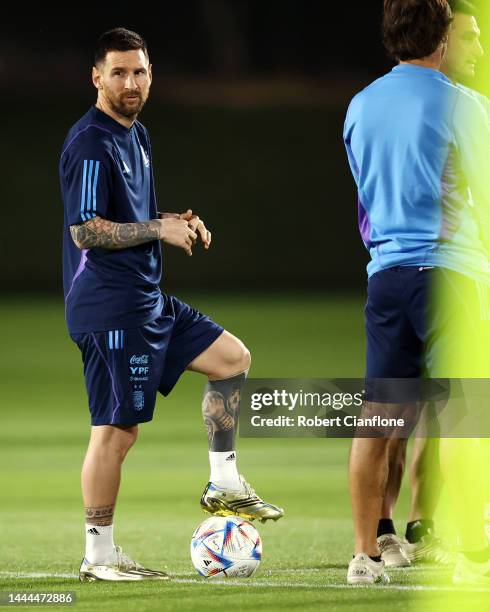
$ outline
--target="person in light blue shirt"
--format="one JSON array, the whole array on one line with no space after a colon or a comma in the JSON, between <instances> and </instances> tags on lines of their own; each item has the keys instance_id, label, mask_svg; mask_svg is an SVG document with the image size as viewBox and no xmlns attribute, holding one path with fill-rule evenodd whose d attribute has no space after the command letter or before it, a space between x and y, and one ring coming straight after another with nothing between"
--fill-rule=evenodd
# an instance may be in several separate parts
<instances>
[{"instance_id":1,"label":"person in light blue shirt","mask_svg":"<svg viewBox=\"0 0 490 612\"><path fill-rule=\"evenodd\" d=\"M414 440L410 470L411 494L411 502L405 536L404 547L412 563L424 561L429 563L448 564L454 563L454 555L435 530L434 515L438 504L441 488L441 477L439 465L430 465L439 452L439 437L416 437ZM459 88L468 96L472 97L482 108L487 116L490 116L490 101L486 96L462 83L471 83L475 78L477 64L484 54L480 38L481 34L477 18L478 10L476 6L467 0L451 0L453 19L448 42L448 47L441 68L442 72ZM396 502L399 495L406 458L406 445L402 444L390 465L389 475L378 529L390 533L395 534L392 518ZM442 202L447 217L459 218L462 211L469 211L470 215L480 208L469 189L453 189L445 192ZM457 150L453 150L452 165L453 172L451 182L446 176L446 184L465 185L464 176L458 176L458 166L455 162ZM481 305L483 313L488 291L488 283L478 282Z\"/></svg>"},{"instance_id":2,"label":"person in light blue shirt","mask_svg":"<svg viewBox=\"0 0 490 612\"><path fill-rule=\"evenodd\" d=\"M462 174L471 180L473 196L483 193L482 200L486 198L486 188L479 173L483 159L488 158L488 151L482 152L481 133L488 128L486 116L478 110L473 97L455 85L441 72L431 67L410 63L400 63L388 74L379 79L355 96L349 107L345 123L344 138L350 166L358 188L359 229L371 257L367 270L369 276L394 266L436 266L445 267L490 282L484 243L480 231L478 214L467 194L468 180L462 180ZM468 116L474 116L473 133L468 128Z\"/></svg>"},{"instance_id":3,"label":"person in light blue shirt","mask_svg":"<svg viewBox=\"0 0 490 612\"><path fill-rule=\"evenodd\" d=\"M388 51L400 62L391 72L377 80L355 96L348 109L344 130L344 139L350 166L358 191L359 229L370 256L368 267L368 293L365 311L367 344L365 413L402 416L416 424L421 401L417 380L428 372L435 377L441 353L449 354L454 347L448 345L452 334L439 334L443 326L450 326L467 306L456 291L448 294L450 307L434 312L431 293L435 284L444 283L444 288L467 283L468 293L474 289L475 281L490 283L488 267L489 224L487 176L490 165L490 134L487 115L474 97L455 85L440 71L452 18L447 0L384 0L384 41ZM381 430L377 432L378 438L358 437L353 440L349 470L355 533L355 555L349 565L347 580L349 584L370 584L386 580L385 565L408 566L410 562L399 539L389 530L378 532L389 463L397 442Z\"/></svg>"}]
</instances>

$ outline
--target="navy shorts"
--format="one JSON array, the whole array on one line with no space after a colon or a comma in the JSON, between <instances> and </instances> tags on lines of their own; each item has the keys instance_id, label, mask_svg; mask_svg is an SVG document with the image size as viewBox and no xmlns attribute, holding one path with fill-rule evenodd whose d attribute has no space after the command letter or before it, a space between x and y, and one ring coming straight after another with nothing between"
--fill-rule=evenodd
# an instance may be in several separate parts
<instances>
[{"instance_id":1,"label":"navy shorts","mask_svg":"<svg viewBox=\"0 0 490 612\"><path fill-rule=\"evenodd\" d=\"M167 396L189 364L219 337L224 329L209 318L172 296L164 295L162 311L157 319L139 328L76 334L70 335L81 350L92 425L130 425L150 421L153 415L157 392Z\"/></svg>"},{"instance_id":2,"label":"navy shorts","mask_svg":"<svg viewBox=\"0 0 490 612\"><path fill-rule=\"evenodd\" d=\"M434 331L430 311L431 295L435 275L439 272L434 268L397 266L377 272L369 278L367 303L365 309L365 320L367 345L366 358L366 399L370 401L400 403L418 401L421 392L419 379L427 374L427 362L431 360L427 352L430 343L429 339Z\"/></svg>"},{"instance_id":3,"label":"navy shorts","mask_svg":"<svg viewBox=\"0 0 490 612\"><path fill-rule=\"evenodd\" d=\"M428 310L430 286L433 270L416 267L403 267L399 266L377 272L369 278L367 302L365 308L365 319L367 344L366 363L366 376L380 378L421 377L424 367L424 347L428 332Z\"/></svg>"},{"instance_id":4,"label":"navy shorts","mask_svg":"<svg viewBox=\"0 0 490 612\"><path fill-rule=\"evenodd\" d=\"M474 280L457 272L442 268L412 267L393 267L371 275L368 284L368 295L365 311L367 345L366 372L366 399L377 402L400 403L423 399L427 388L431 394L434 386L423 381L421 377L431 377L439 385L447 386L450 378L471 378L477 375L487 376L489 369L487 365L488 344L487 339L490 335L488 285ZM474 354L481 356L483 372L476 372L473 366L466 368L464 359L457 360L452 357L461 353L461 342L457 332L463 328L467 346L471 346ZM476 321L485 321L483 325L475 325Z\"/></svg>"}]
</instances>

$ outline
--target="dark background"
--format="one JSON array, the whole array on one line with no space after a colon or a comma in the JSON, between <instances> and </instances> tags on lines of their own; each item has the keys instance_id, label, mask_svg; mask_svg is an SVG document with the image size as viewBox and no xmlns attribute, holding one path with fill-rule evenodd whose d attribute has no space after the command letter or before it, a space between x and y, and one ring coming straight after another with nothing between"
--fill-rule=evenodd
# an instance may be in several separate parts
<instances>
[{"instance_id":1,"label":"dark background","mask_svg":"<svg viewBox=\"0 0 490 612\"><path fill-rule=\"evenodd\" d=\"M199 214L213 232L213 246L209 253L197 247L192 259L172 248L166 248L164 286L167 291L186 289L294 291L299 290L331 291L363 288L367 256L357 231L356 194L343 147L342 128L347 105L353 94L392 66L383 49L380 36L381 0L339 4L322 0L249 1L215 0L158 3L158 9L147 3L98 3L58 7L49 4L43 13L10 12L3 17L0 68L4 106L1 153L3 218L0 246L2 293L37 292L60 292L62 207L58 184L58 158L67 130L96 100L91 80L92 52L97 37L109 28L121 25L140 32L148 42L155 77L149 101L140 118L151 134L159 210L182 211L189 207Z\"/></svg>"}]
</instances>

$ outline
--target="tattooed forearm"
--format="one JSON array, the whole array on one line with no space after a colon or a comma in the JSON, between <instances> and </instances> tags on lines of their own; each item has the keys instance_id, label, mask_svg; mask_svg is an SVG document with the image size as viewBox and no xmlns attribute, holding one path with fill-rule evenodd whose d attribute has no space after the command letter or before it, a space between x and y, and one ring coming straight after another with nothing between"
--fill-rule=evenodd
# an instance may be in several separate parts
<instances>
[{"instance_id":1,"label":"tattooed forearm","mask_svg":"<svg viewBox=\"0 0 490 612\"><path fill-rule=\"evenodd\" d=\"M154 240L160 239L161 223L159 220L152 220L143 222L129 223L117 223L106 220L99 217L95 217L82 224L69 226L72 238L76 245L81 249L100 248L114 250L128 248Z\"/></svg>"},{"instance_id":2,"label":"tattooed forearm","mask_svg":"<svg viewBox=\"0 0 490 612\"><path fill-rule=\"evenodd\" d=\"M86 523L93 525L100 526L105 526L113 524L114 505L110 506L100 507L85 507L85 517Z\"/></svg>"},{"instance_id":3,"label":"tattooed forearm","mask_svg":"<svg viewBox=\"0 0 490 612\"><path fill-rule=\"evenodd\" d=\"M203 418L208 434L209 450L217 452L225 452L234 449L236 433L237 432L241 389L245 381L245 374L240 374L229 379L223 380L209 381L205 390L202 406Z\"/></svg>"}]
</instances>

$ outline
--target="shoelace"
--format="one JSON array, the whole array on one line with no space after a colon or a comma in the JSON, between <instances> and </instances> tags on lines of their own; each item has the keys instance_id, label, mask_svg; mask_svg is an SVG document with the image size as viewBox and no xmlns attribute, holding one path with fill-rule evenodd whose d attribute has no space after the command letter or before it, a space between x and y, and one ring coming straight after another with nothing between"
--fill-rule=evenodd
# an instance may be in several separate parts
<instances>
[{"instance_id":1,"label":"shoelace","mask_svg":"<svg viewBox=\"0 0 490 612\"><path fill-rule=\"evenodd\" d=\"M379 543L379 548L381 552L387 551L389 548L396 547L398 548L398 544L394 539L390 538L385 538L384 540Z\"/></svg>"},{"instance_id":2,"label":"shoelace","mask_svg":"<svg viewBox=\"0 0 490 612\"><path fill-rule=\"evenodd\" d=\"M241 481L245 490L245 491L249 497L256 498L258 499L258 497L255 492L255 491L248 482L247 483L243 477L241 477Z\"/></svg>"},{"instance_id":3,"label":"shoelace","mask_svg":"<svg viewBox=\"0 0 490 612\"><path fill-rule=\"evenodd\" d=\"M133 570L138 568L138 564L128 557L122 550L121 546L116 546L117 562L118 566L121 570L126 571Z\"/></svg>"}]
</instances>

